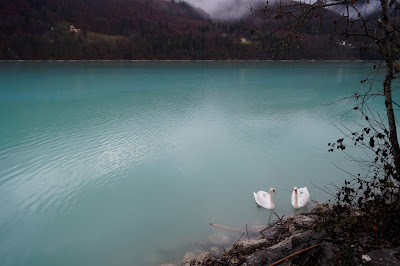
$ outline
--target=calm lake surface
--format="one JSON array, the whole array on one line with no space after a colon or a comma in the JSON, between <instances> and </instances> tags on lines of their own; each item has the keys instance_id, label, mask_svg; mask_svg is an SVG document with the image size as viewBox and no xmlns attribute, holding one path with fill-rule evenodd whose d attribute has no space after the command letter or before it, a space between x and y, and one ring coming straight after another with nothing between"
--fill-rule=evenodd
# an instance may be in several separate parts
<instances>
[{"instance_id":1,"label":"calm lake surface","mask_svg":"<svg viewBox=\"0 0 400 266\"><path fill-rule=\"evenodd\" d=\"M348 125L360 120L356 113L346 113L353 106L345 102L326 105L361 88L360 82L371 70L372 65L367 63L280 63L162 62L120 63L0 63L0 265L157 265L161 263L179 263L186 251L199 252L205 248L229 245L240 236L210 226L209 222L243 229L247 225L266 224L272 213L254 204L253 191L275 188L277 193L274 199L277 215L293 215L290 198L294 186L307 186L313 199L321 203L331 197L315 187L332 183L340 185L347 176L334 165L353 170L352 166L340 152L328 153L328 144L342 136L332 123Z\"/></svg>"}]
</instances>

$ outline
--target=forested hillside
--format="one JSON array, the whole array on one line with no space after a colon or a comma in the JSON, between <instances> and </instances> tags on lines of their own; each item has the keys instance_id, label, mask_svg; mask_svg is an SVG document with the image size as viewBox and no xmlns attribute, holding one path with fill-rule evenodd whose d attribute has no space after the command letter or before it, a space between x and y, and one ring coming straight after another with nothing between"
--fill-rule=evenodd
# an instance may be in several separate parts
<instances>
[{"instance_id":1,"label":"forested hillside","mask_svg":"<svg viewBox=\"0 0 400 266\"><path fill-rule=\"evenodd\" d=\"M290 47L283 52L276 52L281 45L279 31L260 42L260 34L253 34L259 20L253 16L237 21L214 21L206 13L183 2L159 0L0 0L0 59L68 59L72 60L101 59L264 59L353 59L371 57L367 54L362 54L356 49L329 42L327 36L313 33L311 29L302 35L302 45ZM77 28L76 32L70 30L71 25Z\"/></svg>"}]
</instances>

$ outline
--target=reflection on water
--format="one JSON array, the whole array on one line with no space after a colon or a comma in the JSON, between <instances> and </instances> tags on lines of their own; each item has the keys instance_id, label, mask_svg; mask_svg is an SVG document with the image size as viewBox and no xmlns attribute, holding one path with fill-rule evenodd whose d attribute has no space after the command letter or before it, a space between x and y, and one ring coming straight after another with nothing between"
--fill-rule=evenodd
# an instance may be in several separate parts
<instances>
[{"instance_id":1,"label":"reflection on water","mask_svg":"<svg viewBox=\"0 0 400 266\"><path fill-rule=\"evenodd\" d=\"M330 122L339 120L346 126L357 118L353 113L341 116L349 108L346 103L324 106L337 99L348 95L361 86L359 82L369 70L367 64L305 63L166 63L36 63L0 64L0 217L0 265L155 265L165 262L178 263L187 250L200 250L211 247L222 248L241 236L208 226L211 222L244 230L246 226L270 224L274 216L272 211L256 208L252 191L274 187L277 193L274 202L278 216L293 214L290 198L293 184L307 185L313 198L324 202L329 196L314 188L311 183L321 186L330 182L339 183L344 175L332 165L349 166L340 153L327 154L327 144L339 135Z\"/></svg>"},{"instance_id":2,"label":"reflection on water","mask_svg":"<svg viewBox=\"0 0 400 266\"><path fill-rule=\"evenodd\" d=\"M267 220L266 218L267 224L271 224L273 213L274 215L274 210L267 210L266 213Z\"/></svg>"}]
</instances>

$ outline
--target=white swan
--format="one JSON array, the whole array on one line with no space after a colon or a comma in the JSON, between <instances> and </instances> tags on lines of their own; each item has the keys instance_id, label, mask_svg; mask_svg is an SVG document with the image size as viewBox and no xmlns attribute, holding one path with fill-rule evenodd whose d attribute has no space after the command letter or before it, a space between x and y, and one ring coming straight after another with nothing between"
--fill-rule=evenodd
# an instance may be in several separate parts
<instances>
[{"instance_id":1,"label":"white swan","mask_svg":"<svg viewBox=\"0 0 400 266\"><path fill-rule=\"evenodd\" d=\"M298 209L303 207L308 203L310 196L307 187L297 189L297 187L294 187L294 191L293 191L291 199L293 208Z\"/></svg>"},{"instance_id":2,"label":"white swan","mask_svg":"<svg viewBox=\"0 0 400 266\"><path fill-rule=\"evenodd\" d=\"M264 191L258 191L257 193L253 192L253 193L255 200L255 201L258 205L267 209L275 209L275 204L274 206L272 194L273 193L277 194L273 188L269 188L269 193Z\"/></svg>"}]
</instances>

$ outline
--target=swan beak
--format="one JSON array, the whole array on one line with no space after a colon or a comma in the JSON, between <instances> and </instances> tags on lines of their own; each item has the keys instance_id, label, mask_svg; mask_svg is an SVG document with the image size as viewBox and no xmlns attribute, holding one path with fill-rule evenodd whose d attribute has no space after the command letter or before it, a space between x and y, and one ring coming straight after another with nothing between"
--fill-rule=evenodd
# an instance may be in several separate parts
<instances>
[{"instance_id":1,"label":"swan beak","mask_svg":"<svg viewBox=\"0 0 400 266\"><path fill-rule=\"evenodd\" d=\"M273 193L276 194L275 190L274 189Z\"/></svg>"},{"instance_id":2,"label":"swan beak","mask_svg":"<svg viewBox=\"0 0 400 266\"><path fill-rule=\"evenodd\" d=\"M295 194L297 194L297 190L295 190Z\"/></svg>"}]
</instances>

